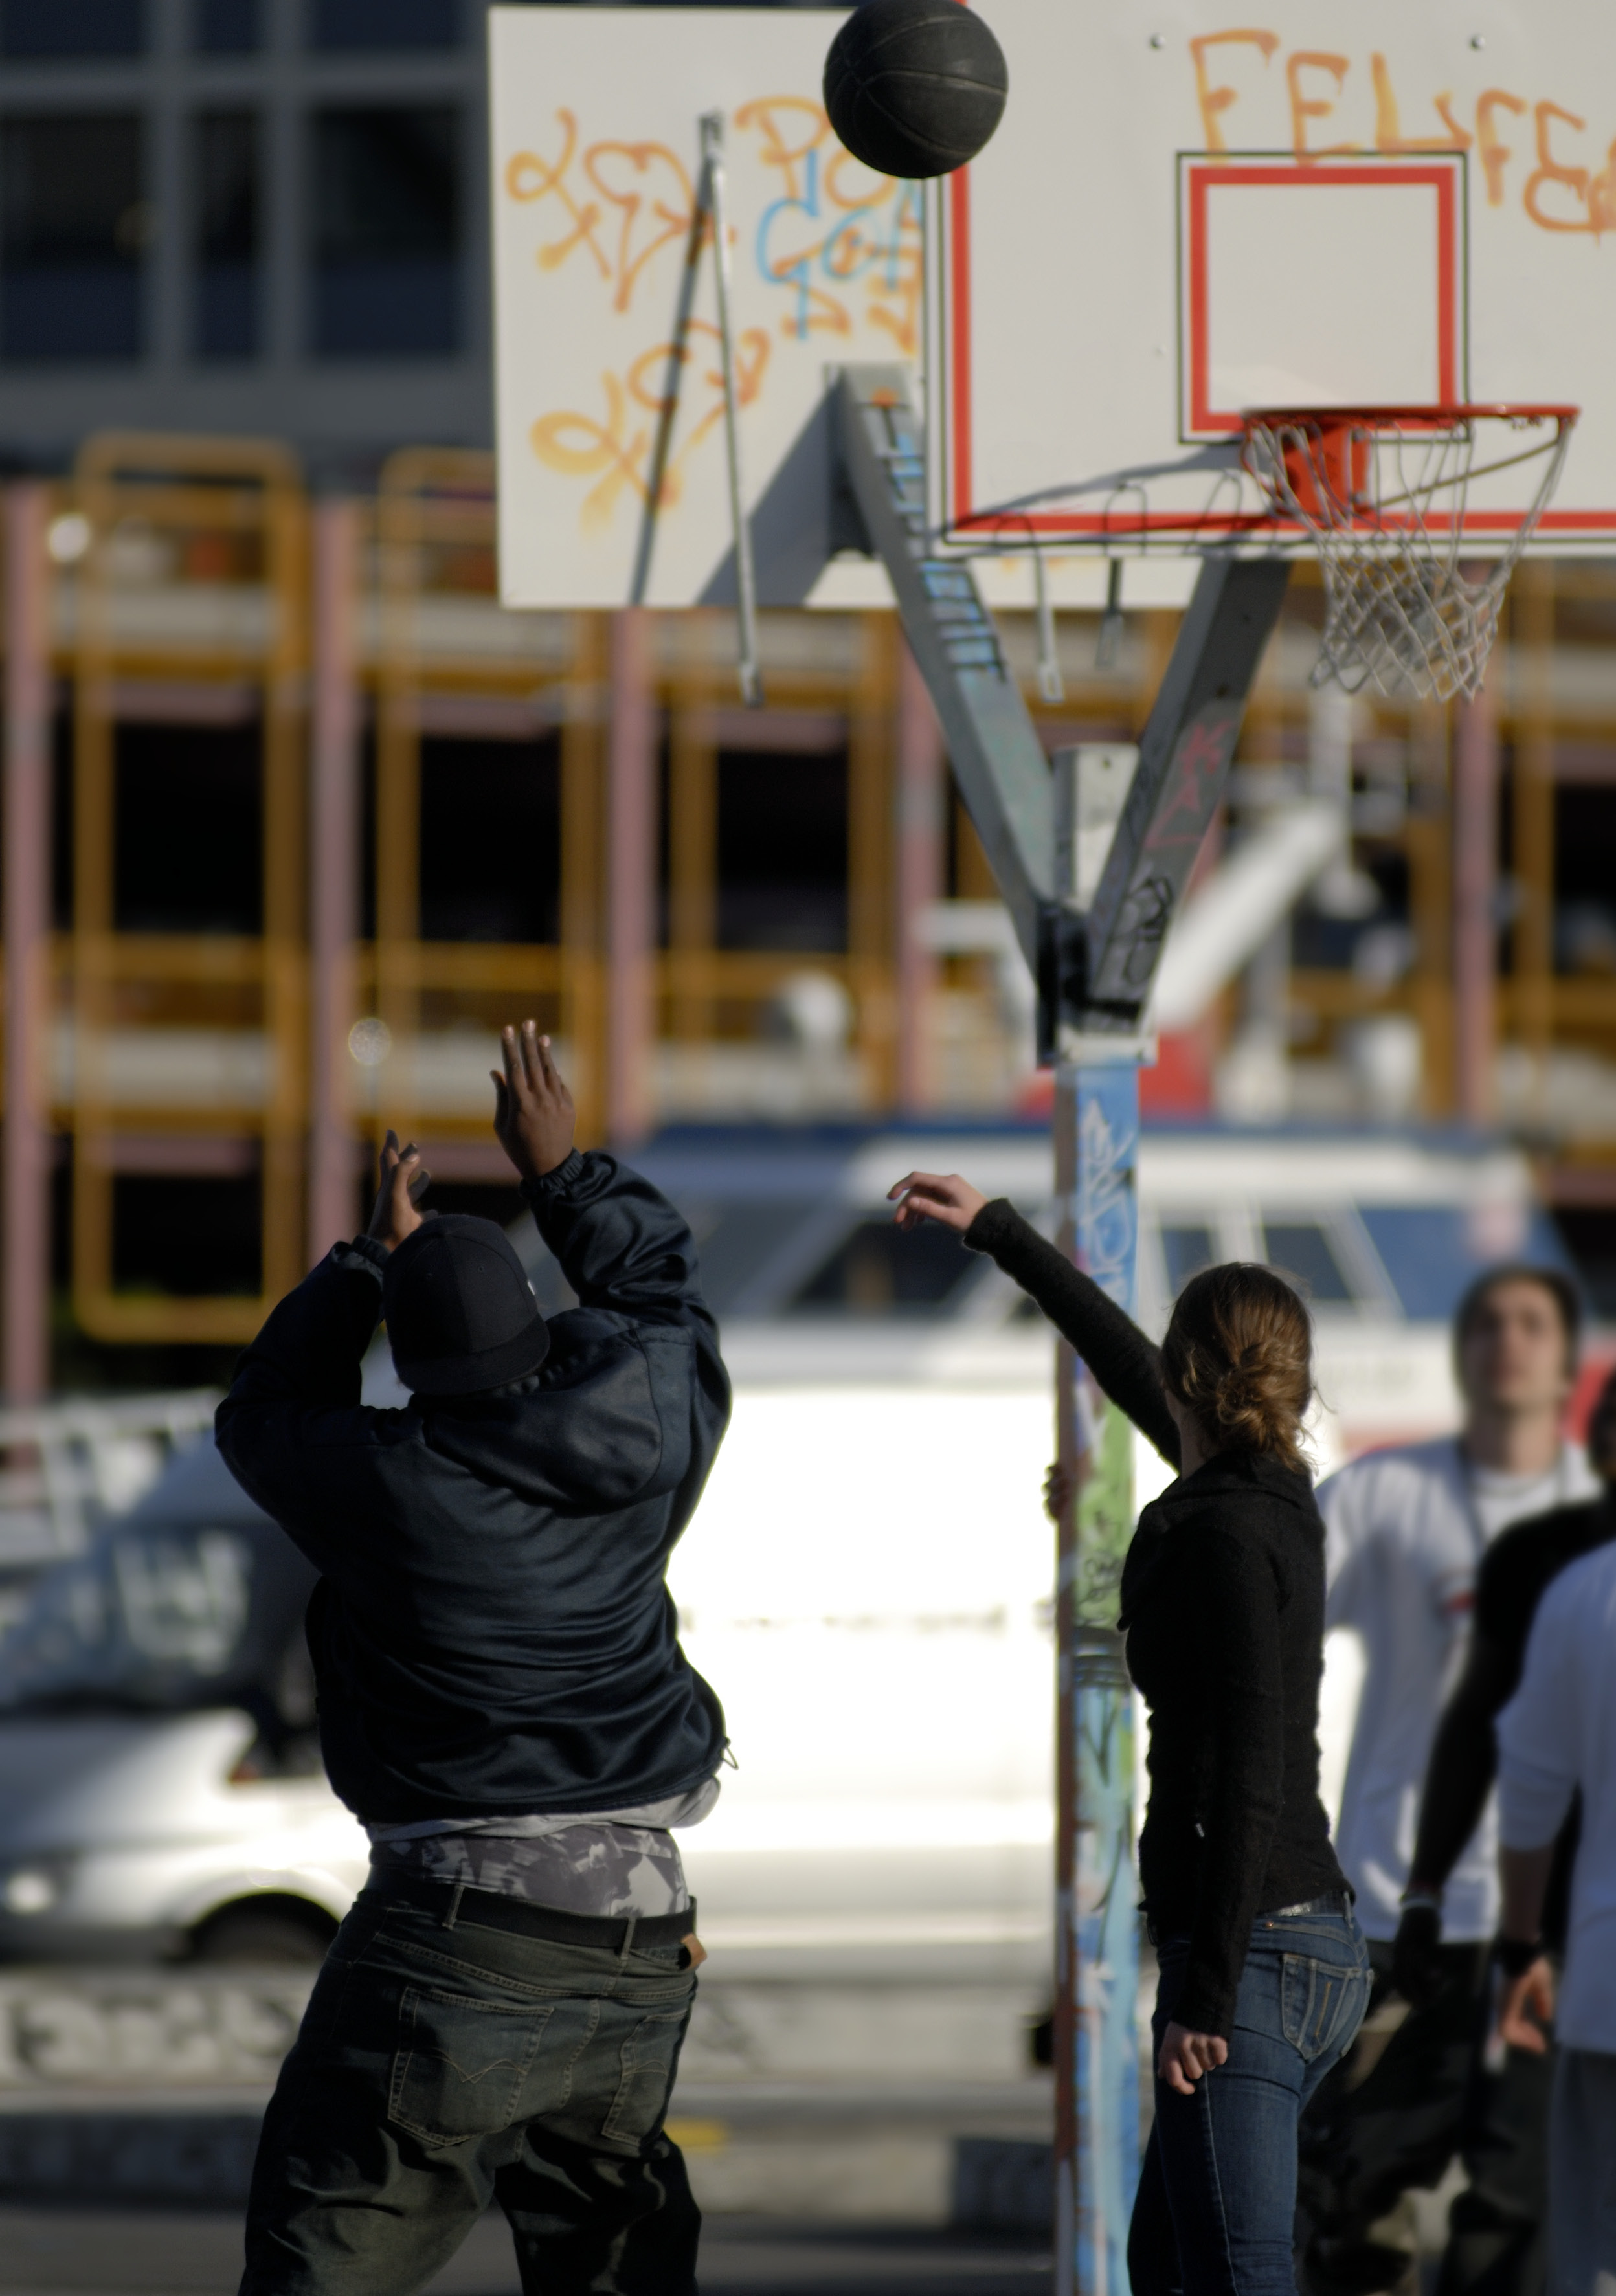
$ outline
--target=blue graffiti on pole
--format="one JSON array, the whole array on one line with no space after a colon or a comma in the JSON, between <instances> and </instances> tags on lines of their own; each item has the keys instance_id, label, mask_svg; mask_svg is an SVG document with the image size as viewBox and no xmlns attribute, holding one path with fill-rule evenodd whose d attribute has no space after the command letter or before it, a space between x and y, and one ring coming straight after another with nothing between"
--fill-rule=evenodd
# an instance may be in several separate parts
<instances>
[{"instance_id":1,"label":"blue graffiti on pole","mask_svg":"<svg viewBox=\"0 0 1616 2296\"><path fill-rule=\"evenodd\" d=\"M1084 2296L1120 2296L1127 2288L1126 2241L1139 2161L1136 2021L1137 1948L1133 1815L1134 1710L1116 1626L1120 1576L1133 1524L1132 1430L1120 1411L1108 1405L1080 1364L1076 1372L1083 1476L1079 1499L1075 1625L1077 2051L1078 2152L1072 2284ZM1075 1076L1077 1162L1074 1225L1079 1262L1120 1308L1133 1312L1136 1290L1138 1097L1136 1068L1079 1069Z\"/></svg>"}]
</instances>

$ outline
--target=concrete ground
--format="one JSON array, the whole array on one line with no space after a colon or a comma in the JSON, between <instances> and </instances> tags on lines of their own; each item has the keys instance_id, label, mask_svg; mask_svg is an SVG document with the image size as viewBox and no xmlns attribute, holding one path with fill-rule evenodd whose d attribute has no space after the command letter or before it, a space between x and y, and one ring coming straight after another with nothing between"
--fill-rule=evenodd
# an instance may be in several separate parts
<instances>
[{"instance_id":1,"label":"concrete ground","mask_svg":"<svg viewBox=\"0 0 1616 2296\"><path fill-rule=\"evenodd\" d=\"M701 2287L735 2296L1043 2296L1052 2276L1047 2240L865 2224L842 2226L821 2219L804 2226L771 2219L731 2218L710 2220L703 2235ZM54 2211L0 2208L0 2291L6 2296L233 2296L241 2267L240 2219L224 2213ZM432 2284L431 2296L520 2296L509 2230L492 2216L481 2221L448 2268Z\"/></svg>"}]
</instances>

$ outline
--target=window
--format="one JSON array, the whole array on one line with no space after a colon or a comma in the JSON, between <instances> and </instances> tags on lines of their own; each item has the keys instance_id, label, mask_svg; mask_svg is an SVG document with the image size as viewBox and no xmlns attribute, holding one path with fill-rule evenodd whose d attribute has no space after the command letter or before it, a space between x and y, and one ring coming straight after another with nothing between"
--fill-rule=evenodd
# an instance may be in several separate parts
<instances>
[{"instance_id":1,"label":"window","mask_svg":"<svg viewBox=\"0 0 1616 2296\"><path fill-rule=\"evenodd\" d=\"M1193 1275L1214 1262L1215 1255L1211 1229L1204 1224L1163 1224L1160 1231L1169 1294L1175 1299Z\"/></svg>"},{"instance_id":2,"label":"window","mask_svg":"<svg viewBox=\"0 0 1616 2296\"><path fill-rule=\"evenodd\" d=\"M206 54L242 54L256 53L262 45L258 0L194 0L193 42L196 52Z\"/></svg>"},{"instance_id":3,"label":"window","mask_svg":"<svg viewBox=\"0 0 1616 2296\"><path fill-rule=\"evenodd\" d=\"M448 107L324 110L313 118L312 210L315 220L312 328L315 350L326 357L423 356L452 352L459 341L459 117Z\"/></svg>"},{"instance_id":4,"label":"window","mask_svg":"<svg viewBox=\"0 0 1616 2296\"><path fill-rule=\"evenodd\" d=\"M145 46L144 0L0 0L0 52L9 58L117 57L140 54Z\"/></svg>"},{"instance_id":5,"label":"window","mask_svg":"<svg viewBox=\"0 0 1616 2296\"><path fill-rule=\"evenodd\" d=\"M1268 1264L1283 1274L1300 1280L1312 1301L1321 1304L1350 1304L1353 1296L1326 1230L1315 1223L1264 1223L1264 1256Z\"/></svg>"},{"instance_id":6,"label":"window","mask_svg":"<svg viewBox=\"0 0 1616 2296\"><path fill-rule=\"evenodd\" d=\"M846 750L781 756L778 752L724 750L718 758L718 928L719 947L734 949L791 949L838 953L848 946L849 776Z\"/></svg>"},{"instance_id":7,"label":"window","mask_svg":"<svg viewBox=\"0 0 1616 2296\"><path fill-rule=\"evenodd\" d=\"M461 35L460 0L310 0L309 42L314 49L328 51L437 49L458 45Z\"/></svg>"},{"instance_id":8,"label":"window","mask_svg":"<svg viewBox=\"0 0 1616 2296\"><path fill-rule=\"evenodd\" d=\"M132 358L142 349L142 258L151 233L152 213L142 197L141 123L134 117L105 116L10 119L0 130L0 356L12 361Z\"/></svg>"},{"instance_id":9,"label":"window","mask_svg":"<svg viewBox=\"0 0 1616 2296\"><path fill-rule=\"evenodd\" d=\"M258 118L247 111L201 114L195 121L193 211L195 234L193 340L197 356L208 359L250 358L258 348L258 263L260 219L260 142Z\"/></svg>"},{"instance_id":10,"label":"window","mask_svg":"<svg viewBox=\"0 0 1616 2296\"><path fill-rule=\"evenodd\" d=\"M942 1308L959 1285L980 1267L952 1231L930 1224L915 1232L900 1231L889 1219L861 1222L796 1296L797 1309L840 1310L858 1315L922 1315Z\"/></svg>"}]
</instances>

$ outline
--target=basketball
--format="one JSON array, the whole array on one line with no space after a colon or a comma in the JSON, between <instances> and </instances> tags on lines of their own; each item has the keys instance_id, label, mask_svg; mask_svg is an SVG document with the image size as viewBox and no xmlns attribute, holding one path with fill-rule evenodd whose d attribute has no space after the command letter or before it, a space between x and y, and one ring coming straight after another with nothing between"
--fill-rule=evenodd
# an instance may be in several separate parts
<instances>
[{"instance_id":1,"label":"basketball","mask_svg":"<svg viewBox=\"0 0 1616 2296\"><path fill-rule=\"evenodd\" d=\"M824 100L833 131L850 153L880 174L904 178L931 177L948 173L973 159L991 137L1004 111L1008 88L1007 67L999 44L981 17L958 0L863 0L839 30L827 54L824 80Z\"/></svg>"}]
</instances>

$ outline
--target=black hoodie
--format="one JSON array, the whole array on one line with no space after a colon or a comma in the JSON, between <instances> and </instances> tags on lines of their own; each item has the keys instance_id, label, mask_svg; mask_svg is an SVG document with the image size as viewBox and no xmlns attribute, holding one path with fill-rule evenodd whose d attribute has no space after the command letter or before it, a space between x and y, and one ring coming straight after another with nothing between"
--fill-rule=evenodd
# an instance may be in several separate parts
<instances>
[{"instance_id":1,"label":"black hoodie","mask_svg":"<svg viewBox=\"0 0 1616 2296\"><path fill-rule=\"evenodd\" d=\"M360 1364L379 1319L384 1249L366 1239L336 1250L273 1313L242 1361L217 1419L218 1448L241 1483L324 1574L308 1611L324 1763L337 1793L365 1822L627 1808L684 1792L714 1772L726 1742L719 1702L681 1652L665 1575L670 1553L693 1513L728 1420L729 1389L685 1222L650 1184L604 1153L573 1154L522 1192L580 1305L549 1319L551 1349L540 1371L517 1390L381 1410L360 1405Z\"/></svg>"},{"instance_id":2,"label":"black hoodie","mask_svg":"<svg viewBox=\"0 0 1616 2296\"><path fill-rule=\"evenodd\" d=\"M1188 1963L1173 2016L1190 2030L1228 2037L1254 1920L1259 1914L1348 1889L1333 1851L1318 1788L1317 1709L1324 1639L1324 1533L1308 1477L1260 1454L1224 1451L1175 1482L1143 1512L1125 1563L1121 1592L1128 1671L1150 1707L1150 1800L1139 1850L1144 1903L1159 1937L1188 1937ZM1103 1390L1175 1467L1180 1459L1177 1431L1163 1398L1159 1351L1118 1306L1001 1200L985 1206L965 1237L1013 1276L1069 1340Z\"/></svg>"}]
</instances>

